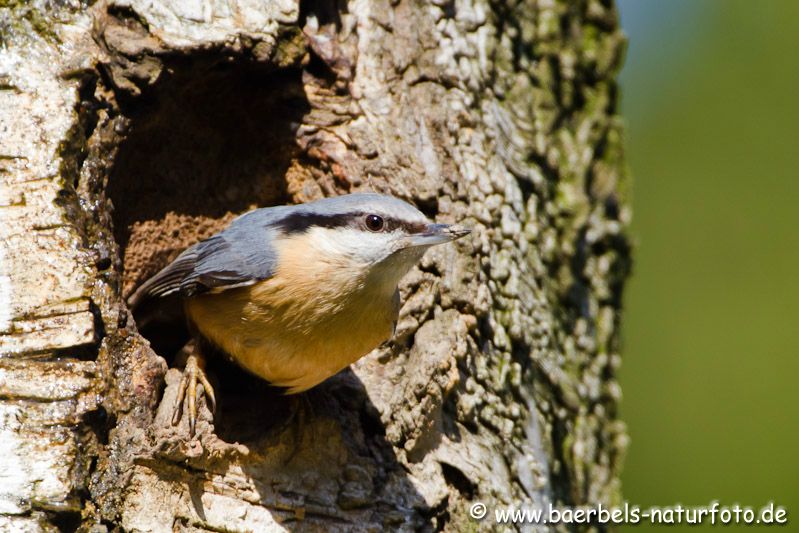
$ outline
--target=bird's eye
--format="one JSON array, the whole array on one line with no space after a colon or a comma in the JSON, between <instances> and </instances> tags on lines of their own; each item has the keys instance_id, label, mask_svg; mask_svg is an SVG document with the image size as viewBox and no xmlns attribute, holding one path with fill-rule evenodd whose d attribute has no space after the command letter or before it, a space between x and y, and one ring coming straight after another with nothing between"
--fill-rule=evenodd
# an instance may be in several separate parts
<instances>
[{"instance_id":1,"label":"bird's eye","mask_svg":"<svg viewBox=\"0 0 799 533\"><path fill-rule=\"evenodd\" d=\"M378 232L382 230L384 226L384 222L383 218L377 215L371 214L366 216L365 220L365 224L368 230L375 232Z\"/></svg>"}]
</instances>

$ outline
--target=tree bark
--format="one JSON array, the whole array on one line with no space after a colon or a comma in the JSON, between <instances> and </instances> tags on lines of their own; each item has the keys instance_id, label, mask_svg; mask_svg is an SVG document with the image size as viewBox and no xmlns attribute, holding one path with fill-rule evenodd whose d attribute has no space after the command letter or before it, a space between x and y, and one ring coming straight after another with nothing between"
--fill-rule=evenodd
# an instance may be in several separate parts
<instances>
[{"instance_id":1,"label":"tree bark","mask_svg":"<svg viewBox=\"0 0 799 533\"><path fill-rule=\"evenodd\" d=\"M620 502L619 471L627 437L617 414L621 289L629 268L629 246L624 231L629 218L615 80L625 45L614 6L606 0L570 2L457 0L246 1L110 0L94 3L0 2L0 521L1 530L248 531L325 528L335 530L493 528L492 515L479 525L469 516L469 501L480 500L489 506L611 504ZM465 223L475 230L469 238L431 250L402 283L402 311L394 339L295 403L220 359L211 366L222 401L215 420L203 407L196 439L169 420L180 372L167 369L186 336L180 327L139 332L123 298L188 245L221 229L233 216L254 207L310 200L357 190L377 190L410 200L437 221Z\"/></svg>"}]
</instances>

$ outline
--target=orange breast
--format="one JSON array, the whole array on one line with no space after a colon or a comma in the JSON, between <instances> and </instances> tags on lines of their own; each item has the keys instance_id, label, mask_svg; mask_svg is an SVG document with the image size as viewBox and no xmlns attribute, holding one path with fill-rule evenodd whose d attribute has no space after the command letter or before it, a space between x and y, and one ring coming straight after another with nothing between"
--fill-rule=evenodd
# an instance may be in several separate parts
<instances>
[{"instance_id":1,"label":"orange breast","mask_svg":"<svg viewBox=\"0 0 799 533\"><path fill-rule=\"evenodd\" d=\"M191 298L186 303L187 314L202 334L221 348L243 367L274 384L289 388L289 393L299 392L312 387L341 370L390 338L396 314L393 293L383 286L366 283L368 272L363 268L338 258L323 257L300 238L283 239L278 248L280 266L273 277L254 285Z\"/></svg>"}]
</instances>

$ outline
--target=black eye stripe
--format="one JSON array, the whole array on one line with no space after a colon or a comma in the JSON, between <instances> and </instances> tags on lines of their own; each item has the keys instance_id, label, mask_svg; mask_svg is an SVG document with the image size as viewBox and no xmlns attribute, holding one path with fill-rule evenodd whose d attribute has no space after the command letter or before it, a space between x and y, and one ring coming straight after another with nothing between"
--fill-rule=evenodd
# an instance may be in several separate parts
<instances>
[{"instance_id":1,"label":"black eye stripe","mask_svg":"<svg viewBox=\"0 0 799 533\"><path fill-rule=\"evenodd\" d=\"M286 233L302 233L313 227L326 227L331 228L345 226L340 216L323 215L299 212L288 215L274 225L281 229Z\"/></svg>"},{"instance_id":2,"label":"black eye stripe","mask_svg":"<svg viewBox=\"0 0 799 533\"><path fill-rule=\"evenodd\" d=\"M384 224L383 231L390 232L401 229L408 233L420 233L426 230L426 224L422 223L403 221L399 219L378 213L362 212L354 212L343 214L327 215L303 212L290 214L275 224L286 233L302 233L313 227L335 228L342 227L365 228L364 221L367 215L374 214L382 217Z\"/></svg>"},{"instance_id":3,"label":"black eye stripe","mask_svg":"<svg viewBox=\"0 0 799 533\"><path fill-rule=\"evenodd\" d=\"M405 222L401 222L400 225L407 233L412 234L425 232L427 228L427 224L414 222L414 223Z\"/></svg>"}]
</instances>

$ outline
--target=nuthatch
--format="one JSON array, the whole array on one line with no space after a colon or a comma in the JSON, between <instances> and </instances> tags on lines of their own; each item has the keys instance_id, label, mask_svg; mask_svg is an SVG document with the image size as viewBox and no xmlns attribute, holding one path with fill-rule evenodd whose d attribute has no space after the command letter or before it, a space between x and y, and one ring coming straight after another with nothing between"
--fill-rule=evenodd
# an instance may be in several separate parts
<instances>
[{"instance_id":1,"label":"nuthatch","mask_svg":"<svg viewBox=\"0 0 799 533\"><path fill-rule=\"evenodd\" d=\"M225 230L189 248L143 285L128 300L134 310L141 302L176 294L181 297L192 331L231 357L241 367L292 394L308 390L353 363L392 336L400 307L398 283L429 247L463 237L470 231L450 225L431 223L418 209L394 197L371 193L358 193L292 206L279 206L253 210L235 219ZM202 383L213 410L215 395L204 373L203 355L196 351L188 357L173 416L174 424L179 420L184 397L188 404L190 430L195 431L197 382Z\"/></svg>"}]
</instances>

